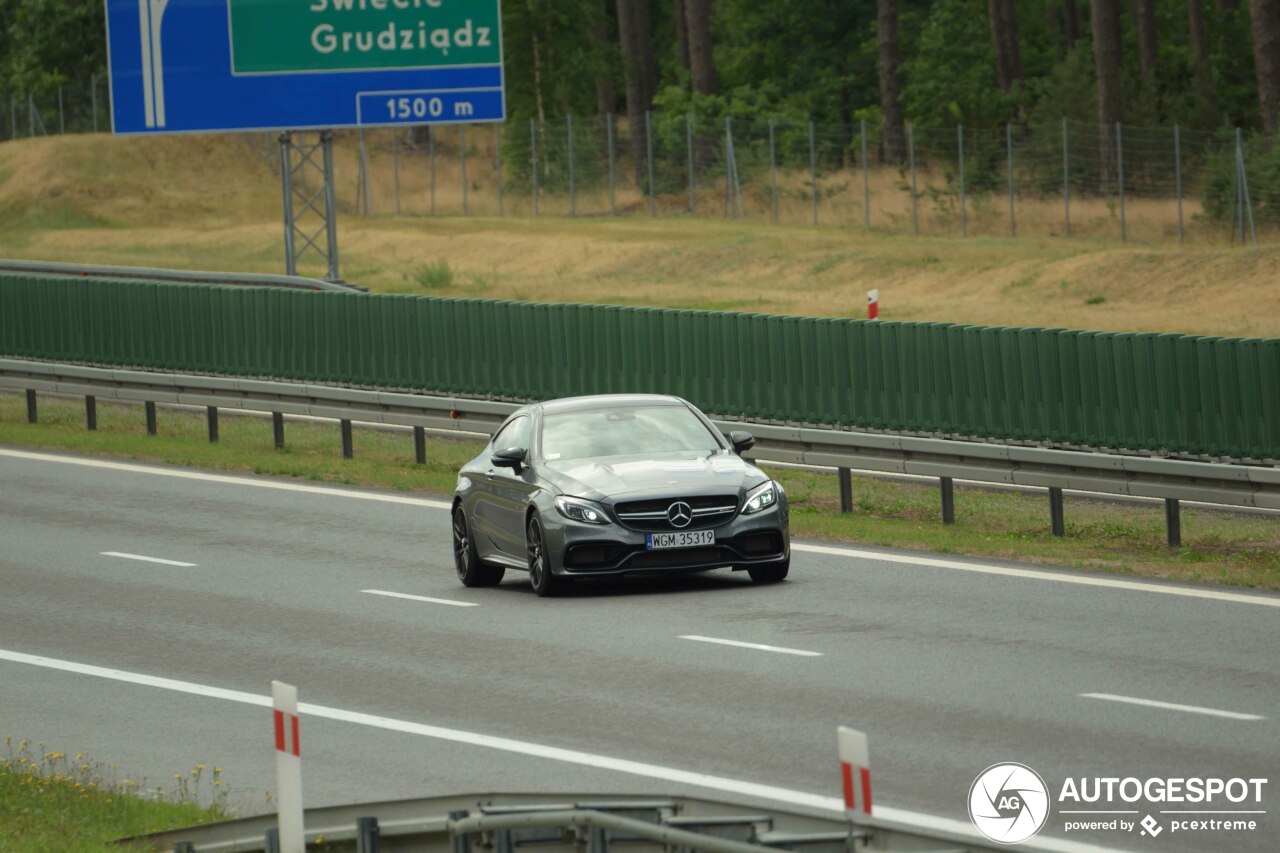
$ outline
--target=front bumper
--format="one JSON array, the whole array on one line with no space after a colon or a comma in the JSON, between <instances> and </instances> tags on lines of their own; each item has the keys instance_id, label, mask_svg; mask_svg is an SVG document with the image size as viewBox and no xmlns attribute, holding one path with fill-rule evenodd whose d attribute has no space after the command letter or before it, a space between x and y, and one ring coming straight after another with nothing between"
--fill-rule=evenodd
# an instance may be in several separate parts
<instances>
[{"instance_id":1,"label":"front bumper","mask_svg":"<svg viewBox=\"0 0 1280 853\"><path fill-rule=\"evenodd\" d=\"M788 513L784 497L778 504L757 514L736 516L729 521L710 529L715 532L715 544L653 551L646 549L646 533L628 529L617 524L593 525L567 519L553 511L543 516L544 540L553 573L558 575L589 576L702 571L729 566L742 567L782 562L789 559Z\"/></svg>"}]
</instances>

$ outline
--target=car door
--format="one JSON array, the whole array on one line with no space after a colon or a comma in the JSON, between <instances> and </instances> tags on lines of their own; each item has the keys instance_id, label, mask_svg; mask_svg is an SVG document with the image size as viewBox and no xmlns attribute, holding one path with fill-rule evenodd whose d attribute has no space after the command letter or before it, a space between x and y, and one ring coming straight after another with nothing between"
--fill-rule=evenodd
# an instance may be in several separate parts
<instances>
[{"instance_id":1,"label":"car door","mask_svg":"<svg viewBox=\"0 0 1280 853\"><path fill-rule=\"evenodd\" d=\"M504 555L523 562L526 557L524 518L527 497L534 487L535 477L532 465L524 464L518 471L511 468L494 466L487 471L488 489L491 505L495 544ZM526 463L532 462L532 417L522 416L512 421L498 437L493 448L494 451L519 448L526 452Z\"/></svg>"},{"instance_id":2,"label":"car door","mask_svg":"<svg viewBox=\"0 0 1280 853\"><path fill-rule=\"evenodd\" d=\"M480 463L480 469L473 481L475 490L472 509L473 529L480 555L485 558L497 554L512 556L511 535L508 530L510 511L506 505L510 503L511 479L515 476L512 469L495 466L489 459L496 451L518 446L528 447L528 435L532 434L529 415L521 415L505 423L491 440Z\"/></svg>"}]
</instances>

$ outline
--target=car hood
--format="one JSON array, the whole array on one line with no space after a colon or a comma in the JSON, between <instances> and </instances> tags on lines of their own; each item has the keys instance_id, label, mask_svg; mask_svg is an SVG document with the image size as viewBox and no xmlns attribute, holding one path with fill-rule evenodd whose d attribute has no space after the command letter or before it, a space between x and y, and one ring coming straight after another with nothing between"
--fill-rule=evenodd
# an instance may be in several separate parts
<instances>
[{"instance_id":1,"label":"car hood","mask_svg":"<svg viewBox=\"0 0 1280 853\"><path fill-rule=\"evenodd\" d=\"M768 479L764 473L735 454L728 453L698 454L685 453L656 456L619 456L602 459L583 459L543 461L541 474L563 493L597 501L624 496L634 497L642 493L665 494L690 494L735 491L752 487Z\"/></svg>"}]
</instances>

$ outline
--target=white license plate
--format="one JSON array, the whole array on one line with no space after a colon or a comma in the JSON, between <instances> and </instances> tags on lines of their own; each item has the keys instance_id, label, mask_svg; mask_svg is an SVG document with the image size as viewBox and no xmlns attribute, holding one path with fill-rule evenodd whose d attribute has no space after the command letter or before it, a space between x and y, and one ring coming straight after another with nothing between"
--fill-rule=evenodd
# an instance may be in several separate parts
<instances>
[{"instance_id":1,"label":"white license plate","mask_svg":"<svg viewBox=\"0 0 1280 853\"><path fill-rule=\"evenodd\" d=\"M646 546L648 550L659 550L692 547L704 545L715 545L714 530L702 530L700 531L693 531L669 533L656 533L646 534Z\"/></svg>"}]
</instances>

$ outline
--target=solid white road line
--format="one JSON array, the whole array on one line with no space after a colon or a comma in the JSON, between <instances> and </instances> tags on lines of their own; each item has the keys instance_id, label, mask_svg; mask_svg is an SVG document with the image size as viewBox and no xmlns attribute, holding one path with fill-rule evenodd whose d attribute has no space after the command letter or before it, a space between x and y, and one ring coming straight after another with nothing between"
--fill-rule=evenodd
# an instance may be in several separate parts
<instances>
[{"instance_id":1,"label":"solid white road line","mask_svg":"<svg viewBox=\"0 0 1280 853\"><path fill-rule=\"evenodd\" d=\"M877 561L1056 582L1164 594L1176 596L1269 606L1280 607L1280 597L1269 597L1198 588L1114 579L1104 576L1086 576L1054 572L1023 569L943 559L882 553L851 548L814 545L792 542L791 550Z\"/></svg>"},{"instance_id":2,"label":"solid white road line","mask_svg":"<svg viewBox=\"0 0 1280 853\"><path fill-rule=\"evenodd\" d=\"M813 657L822 656L823 653L775 646L695 635L679 635L680 639L765 651L800 656Z\"/></svg>"},{"instance_id":3,"label":"solid white road line","mask_svg":"<svg viewBox=\"0 0 1280 853\"><path fill-rule=\"evenodd\" d=\"M140 555L121 552L109 551L103 551L100 555L134 560L166 565L181 567L197 567L196 563L177 561L151 557Z\"/></svg>"},{"instance_id":4,"label":"solid white road line","mask_svg":"<svg viewBox=\"0 0 1280 853\"><path fill-rule=\"evenodd\" d=\"M1099 587L1273 607L1280 607L1280 596L1253 595L1182 586L1151 583L1009 567L920 556L891 554L846 547L837 547L792 542L791 548L796 551L874 561ZM187 479L231 485L281 490L448 510L452 505L445 501L310 485L276 480L247 478L51 454L0 448L0 457L80 465L102 469Z\"/></svg>"},{"instance_id":5,"label":"solid white road line","mask_svg":"<svg viewBox=\"0 0 1280 853\"><path fill-rule=\"evenodd\" d=\"M445 599L428 597L410 594L371 589L365 589L360 592L369 594L414 601L462 607L472 607L479 605L473 602L467 602Z\"/></svg>"},{"instance_id":6,"label":"solid white road line","mask_svg":"<svg viewBox=\"0 0 1280 853\"><path fill-rule=\"evenodd\" d=\"M576 765L614 771L647 778L841 813L845 811L842 799L773 786L501 737L400 720L320 705L299 702L299 712L304 715L501 751ZM261 707L271 707L272 699L268 696L0 649L0 660L165 690ZM874 817L924 829L958 834L977 839L982 838L971 825L964 821L878 805L872 807ZM1094 853L1108 848L1054 838L1038 838L1025 849L1039 849L1064 853Z\"/></svg>"},{"instance_id":7,"label":"solid white road line","mask_svg":"<svg viewBox=\"0 0 1280 853\"><path fill-rule=\"evenodd\" d=\"M451 504L445 501L384 494L370 493L347 489L310 485L281 480L259 479L207 473L93 459L73 457L0 448L0 456L32 460L78 465L100 469L169 477L238 486L243 486L349 498L450 510Z\"/></svg>"},{"instance_id":8,"label":"solid white road line","mask_svg":"<svg viewBox=\"0 0 1280 853\"><path fill-rule=\"evenodd\" d=\"M1102 693L1081 693L1081 697L1124 703L1177 711L1222 717L1231 719L1253 721L1265 720L1265 717L1256 715L1181 704Z\"/></svg>"}]
</instances>

